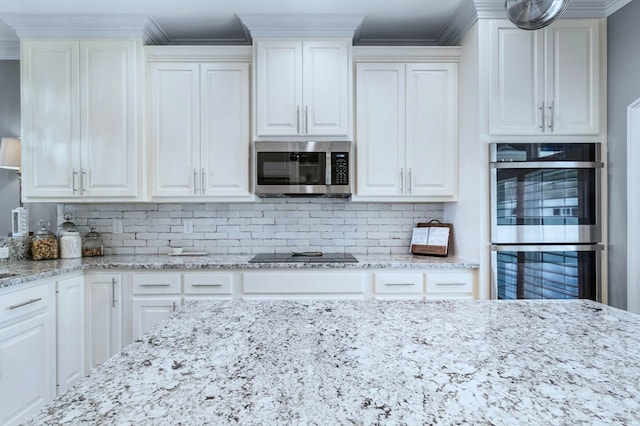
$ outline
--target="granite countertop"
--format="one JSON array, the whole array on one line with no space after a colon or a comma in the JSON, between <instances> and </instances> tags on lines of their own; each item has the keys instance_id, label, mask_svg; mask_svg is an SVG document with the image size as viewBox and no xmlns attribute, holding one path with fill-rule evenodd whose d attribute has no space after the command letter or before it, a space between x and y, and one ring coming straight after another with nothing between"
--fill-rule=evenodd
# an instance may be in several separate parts
<instances>
[{"instance_id":1,"label":"granite countertop","mask_svg":"<svg viewBox=\"0 0 640 426\"><path fill-rule=\"evenodd\" d=\"M589 301L327 301L193 302L98 368L34 418L30 424L351 424L636 424L640 418L640 316Z\"/></svg>"},{"instance_id":2,"label":"granite countertop","mask_svg":"<svg viewBox=\"0 0 640 426\"><path fill-rule=\"evenodd\" d=\"M100 257L89 257L77 259L65 259L34 261L6 262L0 264L0 289L18 284L80 270L121 269L181 269L185 270L246 269L322 269L348 268L359 269L384 268L466 268L477 269L480 265L455 257L441 257L402 255L356 255L359 263L248 263L253 255L237 255L178 256L160 255L115 255ZM6 278L1 278L2 274L11 274Z\"/></svg>"}]
</instances>

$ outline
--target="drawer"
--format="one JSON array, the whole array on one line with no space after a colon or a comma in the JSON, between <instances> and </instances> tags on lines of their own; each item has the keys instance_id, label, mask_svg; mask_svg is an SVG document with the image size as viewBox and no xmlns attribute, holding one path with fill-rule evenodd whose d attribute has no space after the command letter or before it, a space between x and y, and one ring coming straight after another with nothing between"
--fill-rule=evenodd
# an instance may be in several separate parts
<instances>
[{"instance_id":1,"label":"drawer","mask_svg":"<svg viewBox=\"0 0 640 426\"><path fill-rule=\"evenodd\" d=\"M53 303L53 297L55 290L55 284L52 280L51 282L45 282L41 284L11 292L5 294L4 292L0 294L0 327L37 315L50 309Z\"/></svg>"},{"instance_id":2,"label":"drawer","mask_svg":"<svg viewBox=\"0 0 640 426\"><path fill-rule=\"evenodd\" d=\"M445 293L450 293L454 294L461 293L473 293L474 281L474 273L471 271L460 271L458 272L430 272L426 273L426 289L428 294Z\"/></svg>"},{"instance_id":3,"label":"drawer","mask_svg":"<svg viewBox=\"0 0 640 426\"><path fill-rule=\"evenodd\" d=\"M185 294L232 294L233 274L229 273L186 273L184 276L184 290Z\"/></svg>"},{"instance_id":4,"label":"drawer","mask_svg":"<svg viewBox=\"0 0 640 426\"><path fill-rule=\"evenodd\" d=\"M136 273L132 275L132 288L133 294L181 294L181 273Z\"/></svg>"},{"instance_id":5,"label":"drawer","mask_svg":"<svg viewBox=\"0 0 640 426\"><path fill-rule=\"evenodd\" d=\"M423 273L395 273L392 272L388 273L374 273L374 289L375 293L383 294L390 293L398 294L413 293L422 293L423 289Z\"/></svg>"},{"instance_id":6,"label":"drawer","mask_svg":"<svg viewBox=\"0 0 640 426\"><path fill-rule=\"evenodd\" d=\"M267 272L263 273L247 273L243 274L243 293L248 294L358 294L364 293L364 274L360 273L284 272Z\"/></svg>"}]
</instances>

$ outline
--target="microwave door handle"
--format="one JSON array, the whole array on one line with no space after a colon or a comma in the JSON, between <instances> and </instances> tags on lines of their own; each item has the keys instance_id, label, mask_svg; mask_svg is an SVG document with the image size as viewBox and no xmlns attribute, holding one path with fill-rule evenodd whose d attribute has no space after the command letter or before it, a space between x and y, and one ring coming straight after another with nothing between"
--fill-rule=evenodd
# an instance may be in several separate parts
<instances>
[{"instance_id":1,"label":"microwave door handle","mask_svg":"<svg viewBox=\"0 0 640 426\"><path fill-rule=\"evenodd\" d=\"M331 156L331 152L326 152L325 169L325 185L329 186L332 184L331 177L332 171Z\"/></svg>"}]
</instances>

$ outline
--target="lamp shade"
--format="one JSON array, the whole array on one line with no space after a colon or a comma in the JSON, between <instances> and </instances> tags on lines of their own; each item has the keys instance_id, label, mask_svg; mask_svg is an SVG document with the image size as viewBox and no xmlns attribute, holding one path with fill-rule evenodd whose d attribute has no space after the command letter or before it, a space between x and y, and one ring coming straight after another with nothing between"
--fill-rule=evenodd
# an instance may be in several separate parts
<instances>
[{"instance_id":1,"label":"lamp shade","mask_svg":"<svg viewBox=\"0 0 640 426\"><path fill-rule=\"evenodd\" d=\"M21 142L19 138L5 137L1 139L0 146L0 168L15 170L20 170L21 164Z\"/></svg>"}]
</instances>

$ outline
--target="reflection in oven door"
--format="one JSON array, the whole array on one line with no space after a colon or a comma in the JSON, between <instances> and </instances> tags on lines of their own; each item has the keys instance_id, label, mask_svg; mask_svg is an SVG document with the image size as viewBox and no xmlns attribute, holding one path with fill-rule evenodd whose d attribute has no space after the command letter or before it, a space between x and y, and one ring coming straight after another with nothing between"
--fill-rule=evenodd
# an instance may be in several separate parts
<instances>
[{"instance_id":1,"label":"reflection in oven door","mask_svg":"<svg viewBox=\"0 0 640 426\"><path fill-rule=\"evenodd\" d=\"M504 299L569 299L582 298L600 301L599 293L601 276L600 265L603 246L599 244L587 245L492 245L493 298Z\"/></svg>"}]
</instances>

